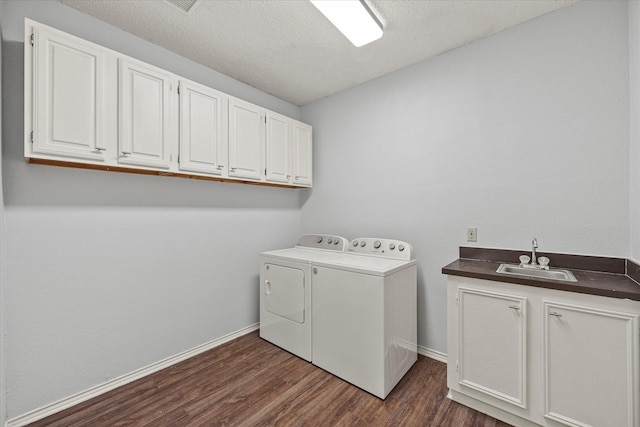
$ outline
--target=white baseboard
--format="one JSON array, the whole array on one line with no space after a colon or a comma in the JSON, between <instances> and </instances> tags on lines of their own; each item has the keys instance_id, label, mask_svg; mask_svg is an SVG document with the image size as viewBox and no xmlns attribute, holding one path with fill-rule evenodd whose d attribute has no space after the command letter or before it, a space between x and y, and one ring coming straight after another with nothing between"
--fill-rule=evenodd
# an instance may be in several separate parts
<instances>
[{"instance_id":1,"label":"white baseboard","mask_svg":"<svg viewBox=\"0 0 640 427\"><path fill-rule=\"evenodd\" d=\"M162 360L111 380L53 403L47 405L6 421L5 427L21 427L59 412L80 403L105 393L109 391L178 363L244 335L259 329L259 324L257 323L237 331Z\"/></svg>"},{"instance_id":2,"label":"white baseboard","mask_svg":"<svg viewBox=\"0 0 640 427\"><path fill-rule=\"evenodd\" d=\"M446 364L447 362L447 355L444 353L433 350L425 347L419 346L418 345L417 352L417 353L426 357L442 362Z\"/></svg>"}]
</instances>

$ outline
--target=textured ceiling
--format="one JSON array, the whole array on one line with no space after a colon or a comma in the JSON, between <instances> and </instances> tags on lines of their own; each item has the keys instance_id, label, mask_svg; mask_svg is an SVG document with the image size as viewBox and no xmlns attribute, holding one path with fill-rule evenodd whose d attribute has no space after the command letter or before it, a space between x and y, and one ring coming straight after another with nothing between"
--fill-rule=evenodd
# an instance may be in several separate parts
<instances>
[{"instance_id":1,"label":"textured ceiling","mask_svg":"<svg viewBox=\"0 0 640 427\"><path fill-rule=\"evenodd\" d=\"M383 38L357 49L340 33L307 0L199 0L187 13L165 0L60 0L65 4L268 93L297 105L302 105L410 65L573 3L579 0L370 0L366 1L385 27Z\"/></svg>"}]
</instances>

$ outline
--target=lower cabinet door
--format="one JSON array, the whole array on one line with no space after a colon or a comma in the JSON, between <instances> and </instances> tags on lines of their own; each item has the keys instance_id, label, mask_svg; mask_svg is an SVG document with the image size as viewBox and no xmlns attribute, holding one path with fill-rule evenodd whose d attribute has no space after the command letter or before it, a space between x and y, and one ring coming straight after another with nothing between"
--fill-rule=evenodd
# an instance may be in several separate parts
<instances>
[{"instance_id":1,"label":"lower cabinet door","mask_svg":"<svg viewBox=\"0 0 640 427\"><path fill-rule=\"evenodd\" d=\"M472 389L522 408L526 408L526 375L527 371L526 354L527 332L526 323L527 298L469 288L459 287L458 293L459 339L458 381L460 385Z\"/></svg>"},{"instance_id":2,"label":"lower cabinet door","mask_svg":"<svg viewBox=\"0 0 640 427\"><path fill-rule=\"evenodd\" d=\"M543 305L544 321L544 349L545 417L569 426L637 426L635 422L638 396L634 390L634 379L638 374L637 348L638 320L637 315L545 301Z\"/></svg>"}]
</instances>

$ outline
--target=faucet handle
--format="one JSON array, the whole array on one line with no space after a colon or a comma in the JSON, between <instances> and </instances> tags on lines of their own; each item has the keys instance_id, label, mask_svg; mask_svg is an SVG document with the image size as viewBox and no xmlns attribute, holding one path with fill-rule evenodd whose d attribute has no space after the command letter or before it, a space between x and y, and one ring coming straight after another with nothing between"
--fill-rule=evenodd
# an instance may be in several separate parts
<instances>
[{"instance_id":1,"label":"faucet handle","mask_svg":"<svg viewBox=\"0 0 640 427\"><path fill-rule=\"evenodd\" d=\"M549 266L548 265L551 260L547 257L542 256L544 257L538 257L538 263L543 267Z\"/></svg>"},{"instance_id":2,"label":"faucet handle","mask_svg":"<svg viewBox=\"0 0 640 427\"><path fill-rule=\"evenodd\" d=\"M529 256L525 255L521 255L519 258L521 265L525 265L528 264L531 258Z\"/></svg>"}]
</instances>

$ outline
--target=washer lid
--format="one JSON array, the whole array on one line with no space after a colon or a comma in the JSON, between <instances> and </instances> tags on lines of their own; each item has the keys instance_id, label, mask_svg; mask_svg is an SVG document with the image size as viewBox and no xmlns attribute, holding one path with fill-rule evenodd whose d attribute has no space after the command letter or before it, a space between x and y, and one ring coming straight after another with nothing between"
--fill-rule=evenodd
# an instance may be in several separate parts
<instances>
[{"instance_id":1,"label":"washer lid","mask_svg":"<svg viewBox=\"0 0 640 427\"><path fill-rule=\"evenodd\" d=\"M339 257L345 253L340 252L312 249L301 247L296 247L294 248L290 248L263 252L259 255L263 258L277 259L310 263L320 259L328 262Z\"/></svg>"},{"instance_id":2,"label":"washer lid","mask_svg":"<svg viewBox=\"0 0 640 427\"><path fill-rule=\"evenodd\" d=\"M373 256L349 254L344 254L334 259L326 260L319 260L313 263L313 265L366 274L378 276L386 276L409 267L416 265L416 260L409 261L385 258Z\"/></svg>"}]
</instances>

